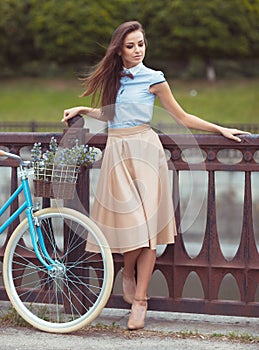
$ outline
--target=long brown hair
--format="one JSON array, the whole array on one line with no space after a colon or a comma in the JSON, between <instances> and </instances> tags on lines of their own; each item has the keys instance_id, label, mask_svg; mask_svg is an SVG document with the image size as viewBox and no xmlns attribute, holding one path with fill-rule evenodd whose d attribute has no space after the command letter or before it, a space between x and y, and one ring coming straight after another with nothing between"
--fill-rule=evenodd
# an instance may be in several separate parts
<instances>
[{"instance_id":1,"label":"long brown hair","mask_svg":"<svg viewBox=\"0 0 259 350\"><path fill-rule=\"evenodd\" d=\"M92 94L92 99L91 103L93 107L101 106L103 114L102 120L112 120L114 116L114 107L118 90L120 86L120 81L122 70L122 59L119 54L122 49L126 35L134 31L139 30L143 33L144 39L146 44L145 34L141 24L136 21L129 21L121 24L114 32L109 45L103 58L95 67L94 71L84 80L86 87L86 89L82 96L88 96Z\"/></svg>"}]
</instances>

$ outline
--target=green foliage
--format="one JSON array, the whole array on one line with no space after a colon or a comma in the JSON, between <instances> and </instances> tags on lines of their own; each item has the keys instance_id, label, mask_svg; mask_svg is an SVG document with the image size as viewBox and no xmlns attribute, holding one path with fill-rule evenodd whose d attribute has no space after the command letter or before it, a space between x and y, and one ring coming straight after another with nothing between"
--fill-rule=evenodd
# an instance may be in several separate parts
<instances>
[{"instance_id":1,"label":"green foliage","mask_svg":"<svg viewBox=\"0 0 259 350\"><path fill-rule=\"evenodd\" d=\"M2 66L7 64L15 66L20 65L28 59L34 58L33 41L33 37L29 30L28 26L28 22L30 19L28 15L28 11L29 1L25 0L21 1L13 0L2 0L0 3L0 45L1 49L0 54L0 63Z\"/></svg>"},{"instance_id":2,"label":"green foliage","mask_svg":"<svg viewBox=\"0 0 259 350\"><path fill-rule=\"evenodd\" d=\"M121 13L120 9L123 9L125 5L130 3L130 1L110 0L111 1L101 0L97 1L77 0L47 0L40 2L37 0L31 0L30 23L30 27L34 34L35 44L36 49L40 50L47 60L53 60L59 62L80 62L84 61L91 62L99 60L104 53L113 31L121 22Z\"/></svg>"},{"instance_id":3,"label":"green foliage","mask_svg":"<svg viewBox=\"0 0 259 350\"><path fill-rule=\"evenodd\" d=\"M181 0L164 0L154 3L147 0L143 0L145 11L142 21L147 29L148 34L152 39L152 47L151 54L154 58L161 54L164 59L168 58L187 60L191 57L201 57L204 61L209 61L213 58L229 57L234 58L259 56L259 1L239 0L215 0L211 1L199 0L191 0L187 1Z\"/></svg>"},{"instance_id":4,"label":"green foliage","mask_svg":"<svg viewBox=\"0 0 259 350\"><path fill-rule=\"evenodd\" d=\"M100 60L104 53L114 29L123 21L136 19L143 23L146 30L149 43L147 58L148 62L171 61L176 60L187 63L197 59L209 64L216 59L224 59L259 58L259 0L159 0L154 2L149 0L49 0L40 1L36 0L0 0L0 43L1 47L0 62L4 74L4 68L9 67L15 69L23 67L23 71L27 73L31 71L36 75L40 68L38 61L57 71L56 66L72 63L78 66L91 65Z\"/></svg>"},{"instance_id":5,"label":"green foliage","mask_svg":"<svg viewBox=\"0 0 259 350\"><path fill-rule=\"evenodd\" d=\"M31 0L32 6L30 13L31 20L30 27L34 33L35 47L42 52L43 57L47 60L62 62L73 60L84 59L83 55L90 56L92 51L92 46L91 25L89 20L91 17L88 4L82 0L74 1L52 0L48 0L40 2L36 0Z\"/></svg>"}]
</instances>

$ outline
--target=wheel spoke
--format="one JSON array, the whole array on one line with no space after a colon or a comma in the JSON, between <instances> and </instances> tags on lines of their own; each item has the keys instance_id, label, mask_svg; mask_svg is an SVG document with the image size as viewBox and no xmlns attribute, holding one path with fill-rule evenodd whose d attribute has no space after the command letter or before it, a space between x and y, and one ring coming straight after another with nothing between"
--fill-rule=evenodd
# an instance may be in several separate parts
<instances>
[{"instance_id":1,"label":"wheel spoke","mask_svg":"<svg viewBox=\"0 0 259 350\"><path fill-rule=\"evenodd\" d=\"M5 259L4 264L5 284L8 295L19 313L30 323L42 330L53 332L67 332L78 329L92 321L101 311L109 297L112 286L113 274L112 256L109 250L103 250L102 245L106 243L99 230L93 230L89 219L78 218L71 209L59 208L58 210L48 209L37 213L47 252L55 263L50 270L40 264L31 246L29 229L26 223L22 222L17 228L10 240L6 249L8 255ZM100 252L90 252L85 250L89 235L92 243L94 241ZM41 254L45 251L38 245Z\"/></svg>"}]
</instances>

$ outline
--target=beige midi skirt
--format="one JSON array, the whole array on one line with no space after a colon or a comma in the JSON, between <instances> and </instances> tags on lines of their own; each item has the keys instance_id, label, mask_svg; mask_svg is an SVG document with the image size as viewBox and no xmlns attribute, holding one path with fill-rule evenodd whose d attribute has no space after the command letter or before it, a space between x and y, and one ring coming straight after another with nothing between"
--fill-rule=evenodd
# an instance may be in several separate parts
<instances>
[{"instance_id":1,"label":"beige midi skirt","mask_svg":"<svg viewBox=\"0 0 259 350\"><path fill-rule=\"evenodd\" d=\"M158 136L147 124L134 127L108 130L108 137L94 200L91 217L103 232L113 253L123 253L143 247L156 249L156 245L174 243L176 232L173 203L169 180L168 166L163 148ZM87 245L87 249L94 250L90 240Z\"/></svg>"}]
</instances>

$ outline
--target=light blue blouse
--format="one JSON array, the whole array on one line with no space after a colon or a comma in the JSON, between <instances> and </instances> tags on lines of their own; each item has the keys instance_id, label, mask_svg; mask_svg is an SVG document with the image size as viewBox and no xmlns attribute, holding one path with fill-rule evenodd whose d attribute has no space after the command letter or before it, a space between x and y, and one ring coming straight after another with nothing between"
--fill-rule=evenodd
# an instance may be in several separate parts
<instances>
[{"instance_id":1,"label":"light blue blouse","mask_svg":"<svg viewBox=\"0 0 259 350\"><path fill-rule=\"evenodd\" d=\"M152 120L154 104L156 96L149 91L150 87L155 84L165 82L166 80L163 73L146 67L143 63L139 63L138 65L131 68L129 70L124 68L124 72L132 74L134 78L132 79L127 76L123 76L120 81L121 83L116 100L114 121L108 121L108 128L126 128L140 125L144 123L148 124Z\"/></svg>"}]
</instances>

